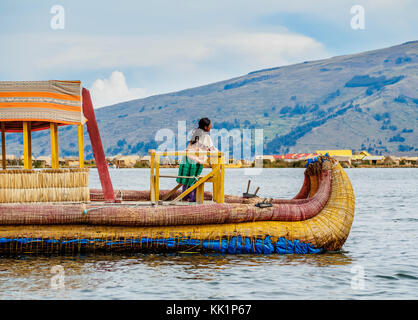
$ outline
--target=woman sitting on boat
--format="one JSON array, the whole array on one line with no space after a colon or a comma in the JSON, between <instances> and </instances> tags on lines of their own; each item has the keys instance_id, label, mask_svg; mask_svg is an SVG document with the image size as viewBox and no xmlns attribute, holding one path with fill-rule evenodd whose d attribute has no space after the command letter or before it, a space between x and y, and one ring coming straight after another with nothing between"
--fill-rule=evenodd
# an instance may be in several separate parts
<instances>
[{"instance_id":1,"label":"woman sitting on boat","mask_svg":"<svg viewBox=\"0 0 418 320\"><path fill-rule=\"evenodd\" d=\"M183 177L181 178L177 178L176 182L182 184L182 192L193 185L197 180L203 169L203 165L206 160L206 155L189 155L182 158L179 168L178 176ZM214 151L218 150L214 146L213 142L209 134L212 125L210 119L206 118L199 119L198 128L193 130L191 139L188 144L186 151L194 152L199 151ZM196 202L196 190L194 190L184 198L189 198L189 202ZM184 177L193 177L191 178L183 178Z\"/></svg>"}]
</instances>

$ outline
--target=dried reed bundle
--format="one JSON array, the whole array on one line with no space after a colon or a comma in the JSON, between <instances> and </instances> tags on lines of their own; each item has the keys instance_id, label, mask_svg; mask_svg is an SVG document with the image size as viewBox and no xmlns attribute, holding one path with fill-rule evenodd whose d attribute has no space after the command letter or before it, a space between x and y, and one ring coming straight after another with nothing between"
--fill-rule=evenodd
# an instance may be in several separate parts
<instances>
[{"instance_id":1,"label":"dried reed bundle","mask_svg":"<svg viewBox=\"0 0 418 320\"><path fill-rule=\"evenodd\" d=\"M0 203L31 202L46 202L89 201L88 177L89 173L89 169L84 168L80 169L64 169L30 170L6 170L0 171Z\"/></svg>"}]
</instances>

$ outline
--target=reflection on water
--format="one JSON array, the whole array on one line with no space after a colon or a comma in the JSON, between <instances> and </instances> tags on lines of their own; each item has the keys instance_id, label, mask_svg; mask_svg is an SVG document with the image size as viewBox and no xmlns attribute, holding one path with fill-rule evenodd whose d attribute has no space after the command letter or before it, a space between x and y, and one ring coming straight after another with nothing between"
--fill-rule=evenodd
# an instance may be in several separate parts
<instances>
[{"instance_id":1,"label":"reflection on water","mask_svg":"<svg viewBox=\"0 0 418 320\"><path fill-rule=\"evenodd\" d=\"M240 298L246 283L252 283L255 289L261 284L253 282L255 273L261 272L262 279L257 279L266 286L271 281L270 277L283 277L289 270L278 271L293 266L299 268L313 268L349 265L351 261L350 257L342 253L334 253L314 255L226 255L214 254L161 254L103 255L54 256L32 256L4 257L0 259L1 299L26 298L32 299L57 298L69 299L74 298L99 298L111 292L110 298L126 298L155 299L168 298L164 292L159 291L171 282L184 289L184 298L190 298L193 293L188 291L188 284L194 285L207 286L210 292L217 287L223 286L225 282L229 282L238 287L244 286L229 298ZM65 288L61 290L54 290L51 286L51 280L54 276L52 268L58 265L63 267ZM138 284L131 293L125 289L132 286L132 281ZM214 295L199 298L226 298L224 293L220 296ZM264 290L262 285L259 290ZM141 292L142 287L146 292ZM21 295L22 290L26 295Z\"/></svg>"},{"instance_id":2,"label":"reflection on water","mask_svg":"<svg viewBox=\"0 0 418 320\"><path fill-rule=\"evenodd\" d=\"M418 223L415 207L417 188L418 169L348 169L348 173L356 193L356 214L351 233L342 251L315 255L235 255L183 253L179 254L159 254L51 256L0 257L0 299L319 299L362 299L366 298L395 299L399 298L414 299L418 298L418 274L417 270L418 252L414 248ZM239 194L246 188L246 180L250 177L256 186L261 185L260 194L266 197L290 197L297 193L303 180L303 171L298 169L276 169L264 170L261 176L249 177L243 175L243 170L227 170L228 193ZM147 189L148 170L133 170L111 170L115 187L127 189ZM63 266L63 289L54 289L51 281L58 275L52 271L54 266ZM359 266L364 272L364 289L354 288L352 284ZM92 172L91 187L99 187L96 173Z\"/></svg>"}]
</instances>

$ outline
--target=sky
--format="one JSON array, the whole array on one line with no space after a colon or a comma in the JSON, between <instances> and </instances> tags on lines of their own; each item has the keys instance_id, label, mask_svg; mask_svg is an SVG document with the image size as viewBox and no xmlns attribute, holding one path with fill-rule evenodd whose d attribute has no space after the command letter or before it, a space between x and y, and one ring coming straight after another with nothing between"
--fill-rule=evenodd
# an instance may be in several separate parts
<instances>
[{"instance_id":1,"label":"sky","mask_svg":"<svg viewBox=\"0 0 418 320\"><path fill-rule=\"evenodd\" d=\"M257 70L387 47L418 39L418 0L316 0L295 0L291 1L273 0L122 0L116 1L98 0L1 0L0 5L0 80L47 80L51 79L80 80L91 92L95 108L152 95L171 92L229 79Z\"/></svg>"}]
</instances>

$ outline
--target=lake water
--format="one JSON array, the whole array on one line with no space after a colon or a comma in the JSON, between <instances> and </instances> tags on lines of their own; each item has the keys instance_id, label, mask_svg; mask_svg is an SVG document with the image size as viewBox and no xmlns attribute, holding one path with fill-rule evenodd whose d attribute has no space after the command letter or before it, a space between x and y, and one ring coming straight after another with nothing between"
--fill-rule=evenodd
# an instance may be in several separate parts
<instances>
[{"instance_id":1,"label":"lake water","mask_svg":"<svg viewBox=\"0 0 418 320\"><path fill-rule=\"evenodd\" d=\"M0 299L206 299L418 299L418 218L417 201L418 169L382 169L374 168L369 169L346 169L353 185L356 197L356 212L351 232L341 252L312 255L294 255L162 254L60 256L22 256L14 258L0 257ZM227 169L226 174L226 194L240 194L245 191L248 179L252 179L252 192L257 186L261 187L259 196L289 198L297 193L303 181L303 169L263 169L260 175L246 175L245 169ZM149 169L110 169L114 189L149 189ZM97 172L93 169L90 175L90 188L100 188ZM62 282L56 281L54 269L62 265ZM174 180L161 180L161 189L168 189L174 184ZM175 173L174 169L162 169L168 173Z\"/></svg>"}]
</instances>

